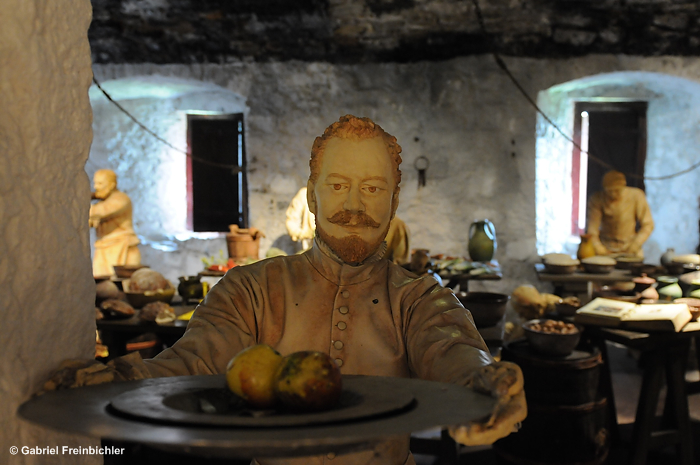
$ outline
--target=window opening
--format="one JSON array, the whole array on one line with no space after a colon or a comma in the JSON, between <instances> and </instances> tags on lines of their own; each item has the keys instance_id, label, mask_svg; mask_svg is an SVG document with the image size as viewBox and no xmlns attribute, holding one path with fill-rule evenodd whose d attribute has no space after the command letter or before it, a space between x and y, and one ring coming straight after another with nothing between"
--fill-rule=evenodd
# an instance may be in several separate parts
<instances>
[{"instance_id":1,"label":"window opening","mask_svg":"<svg viewBox=\"0 0 700 465\"><path fill-rule=\"evenodd\" d=\"M579 102L575 103L574 126L574 139L584 152L574 146L572 157L572 208L571 229L573 236L585 233L587 200L594 193L602 189L602 177L610 168L601 165L588 157L586 151L627 175L627 185L644 189L644 168L646 157L646 143L647 133L646 120L647 102L631 102Z\"/></svg>"},{"instance_id":2,"label":"window opening","mask_svg":"<svg viewBox=\"0 0 700 465\"><path fill-rule=\"evenodd\" d=\"M194 232L222 232L229 231L229 224L236 224L242 228L248 228L247 182L243 113L236 114L187 114L187 131L188 151L193 157L220 164L230 165L235 168L229 169L200 162L190 157L187 158L187 199L188 205L187 227Z\"/></svg>"}]
</instances>

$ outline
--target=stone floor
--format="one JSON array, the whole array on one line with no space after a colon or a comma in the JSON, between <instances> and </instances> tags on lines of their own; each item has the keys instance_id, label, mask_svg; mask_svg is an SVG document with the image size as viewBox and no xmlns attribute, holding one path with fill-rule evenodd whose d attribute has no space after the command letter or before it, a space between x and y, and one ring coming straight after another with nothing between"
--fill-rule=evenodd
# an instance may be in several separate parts
<instances>
[{"instance_id":1,"label":"stone floor","mask_svg":"<svg viewBox=\"0 0 700 465\"><path fill-rule=\"evenodd\" d=\"M631 434L631 427L634 420L641 383L641 371L634 353L629 352L625 347L612 343L608 343L608 350L610 358L618 421L622 425L621 432L623 438ZM503 465L507 463L498 458L490 448L464 449L460 459L460 464L489 465ZM693 422L693 433L695 449L695 463L700 465L700 394L690 395L688 399L691 418ZM667 450L653 451L649 454L647 465L673 465L678 463L673 447ZM628 450L622 447L611 451L605 465L624 465L627 460ZM417 465L435 465L439 463L435 457L424 455L416 455ZM687 380L699 380L700 376L696 366L691 365L687 375ZM663 404L664 392L659 404L659 415Z\"/></svg>"}]
</instances>

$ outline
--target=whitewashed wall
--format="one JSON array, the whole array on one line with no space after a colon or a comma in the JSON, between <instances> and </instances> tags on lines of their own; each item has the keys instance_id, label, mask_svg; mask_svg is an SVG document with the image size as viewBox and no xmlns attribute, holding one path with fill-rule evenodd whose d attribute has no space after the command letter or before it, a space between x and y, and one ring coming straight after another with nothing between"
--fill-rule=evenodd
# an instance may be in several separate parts
<instances>
[{"instance_id":1,"label":"whitewashed wall","mask_svg":"<svg viewBox=\"0 0 700 465\"><path fill-rule=\"evenodd\" d=\"M65 358L94 358L95 331L94 310L95 285L92 278L87 223L90 190L84 169L91 138L91 113L88 96L91 74L87 30L92 16L89 0L9 0L3 3L0 18L0 177L0 315L2 322L0 329L0 432L0 464L101 464L102 456L24 455L10 455L10 447L27 448L99 446L99 440L60 434L20 421L15 414L17 407L41 387L51 371Z\"/></svg>"},{"instance_id":2,"label":"whitewashed wall","mask_svg":"<svg viewBox=\"0 0 700 465\"><path fill-rule=\"evenodd\" d=\"M297 62L183 66L134 65L94 66L97 77L105 82L146 75L193 80L216 85L246 99L251 223L268 234L261 247L262 254L273 244L284 243L284 211L294 192L305 183L308 173L308 155L313 140L329 124L345 113L370 117L397 137L404 149L403 181L399 213L412 231L412 246L430 249L434 253L466 255L469 223L487 217L495 223L499 242L496 256L504 271L503 281L478 284L473 287L508 292L518 285L527 282L539 285L532 267L537 260L536 191L536 154L538 126L536 113L488 56L479 56L442 62L397 64L339 65ZM696 82L700 76L700 60L692 58L641 58L618 56L599 56L565 60L505 59L531 97L554 86L591 75L621 71L647 71L670 74ZM698 243L698 232L692 218L674 221L669 229L659 227L655 236L678 230L692 243ZM421 155L430 158L426 187L418 189L414 160ZM562 176L567 163L552 165L552 176ZM651 237L661 247L671 239ZM697 215L697 200L686 205ZM184 275L198 270L181 268L176 271ZM658 210L662 204L652 199L652 208ZM177 260L162 259L172 267ZM562 215L550 209L548 215Z\"/></svg>"}]
</instances>

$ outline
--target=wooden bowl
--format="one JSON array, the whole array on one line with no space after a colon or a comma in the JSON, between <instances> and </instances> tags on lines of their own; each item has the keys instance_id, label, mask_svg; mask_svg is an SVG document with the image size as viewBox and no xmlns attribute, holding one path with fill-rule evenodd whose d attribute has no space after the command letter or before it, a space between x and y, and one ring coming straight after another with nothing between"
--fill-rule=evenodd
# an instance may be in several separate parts
<instances>
[{"instance_id":1,"label":"wooden bowl","mask_svg":"<svg viewBox=\"0 0 700 465\"><path fill-rule=\"evenodd\" d=\"M578 326L576 326L577 331L573 333L562 334L558 333L549 333L533 330L532 327L535 324L542 324L547 320L543 319L535 319L527 322L522 325L527 339L533 349L541 354L556 357L565 357L571 354L578 344L580 340L582 329Z\"/></svg>"},{"instance_id":2,"label":"wooden bowl","mask_svg":"<svg viewBox=\"0 0 700 465\"><path fill-rule=\"evenodd\" d=\"M567 264L569 265L560 264L545 262L544 264L546 272L553 274L571 274L575 272L578 267L578 263L574 264Z\"/></svg>"},{"instance_id":3,"label":"wooden bowl","mask_svg":"<svg viewBox=\"0 0 700 465\"><path fill-rule=\"evenodd\" d=\"M128 279L122 282L127 299L127 301L135 308L141 308L150 302L161 301L170 304L175 294L176 289L168 282L168 288L160 289L154 291L132 292L129 289L129 281Z\"/></svg>"},{"instance_id":4,"label":"wooden bowl","mask_svg":"<svg viewBox=\"0 0 700 465\"><path fill-rule=\"evenodd\" d=\"M115 273L118 278L130 278L131 276L136 270L148 267L145 265L117 265L113 266Z\"/></svg>"},{"instance_id":5,"label":"wooden bowl","mask_svg":"<svg viewBox=\"0 0 700 465\"><path fill-rule=\"evenodd\" d=\"M610 257L600 256L586 258L581 260L584 270L589 273L596 274L606 274L612 272L616 265L616 260Z\"/></svg>"},{"instance_id":6,"label":"wooden bowl","mask_svg":"<svg viewBox=\"0 0 700 465\"><path fill-rule=\"evenodd\" d=\"M633 256L620 256L616 258L616 263L615 267L619 269L628 270L633 269L631 268L637 264L643 263L643 259L639 257Z\"/></svg>"}]
</instances>

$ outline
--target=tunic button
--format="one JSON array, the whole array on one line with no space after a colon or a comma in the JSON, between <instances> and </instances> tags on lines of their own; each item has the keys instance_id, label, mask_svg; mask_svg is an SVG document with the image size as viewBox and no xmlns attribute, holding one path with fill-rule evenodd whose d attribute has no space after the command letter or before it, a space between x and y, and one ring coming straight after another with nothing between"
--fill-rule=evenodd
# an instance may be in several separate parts
<instances>
[{"instance_id":1,"label":"tunic button","mask_svg":"<svg viewBox=\"0 0 700 465\"><path fill-rule=\"evenodd\" d=\"M346 306L343 306L339 308L339 312L342 314L347 314L349 310L350 309Z\"/></svg>"},{"instance_id":2,"label":"tunic button","mask_svg":"<svg viewBox=\"0 0 700 465\"><path fill-rule=\"evenodd\" d=\"M331 452L327 454L327 458L331 460L335 458L336 456L336 454Z\"/></svg>"},{"instance_id":3,"label":"tunic button","mask_svg":"<svg viewBox=\"0 0 700 465\"><path fill-rule=\"evenodd\" d=\"M336 357L335 362L338 366L338 367L342 367L343 363L343 361L344 360L337 358Z\"/></svg>"},{"instance_id":4,"label":"tunic button","mask_svg":"<svg viewBox=\"0 0 700 465\"><path fill-rule=\"evenodd\" d=\"M339 350L342 349L344 345L342 341L335 341L333 344L334 348Z\"/></svg>"},{"instance_id":5,"label":"tunic button","mask_svg":"<svg viewBox=\"0 0 700 465\"><path fill-rule=\"evenodd\" d=\"M347 324L345 322L341 321L339 323L338 321L337 327L341 330L345 330L347 326Z\"/></svg>"},{"instance_id":6,"label":"tunic button","mask_svg":"<svg viewBox=\"0 0 700 465\"><path fill-rule=\"evenodd\" d=\"M348 298L350 294L348 290L343 290L341 294L343 298Z\"/></svg>"}]
</instances>

